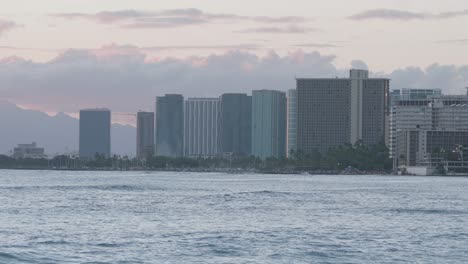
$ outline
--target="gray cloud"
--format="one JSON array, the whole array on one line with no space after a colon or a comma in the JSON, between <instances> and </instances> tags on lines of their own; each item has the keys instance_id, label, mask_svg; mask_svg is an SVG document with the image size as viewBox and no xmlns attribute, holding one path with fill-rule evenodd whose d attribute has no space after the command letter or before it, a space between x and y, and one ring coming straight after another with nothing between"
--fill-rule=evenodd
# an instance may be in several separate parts
<instances>
[{"instance_id":1,"label":"gray cloud","mask_svg":"<svg viewBox=\"0 0 468 264\"><path fill-rule=\"evenodd\" d=\"M468 9L466 10L438 13L439 14L427 13L422 13L391 9L374 9L372 10L368 10L348 17L349 19L359 21L374 19L391 20L397 20L404 21L415 20L438 19L448 19L463 16L468 16Z\"/></svg>"},{"instance_id":2,"label":"gray cloud","mask_svg":"<svg viewBox=\"0 0 468 264\"><path fill-rule=\"evenodd\" d=\"M351 63L351 67L354 69L358 69L369 70L368 66L364 61L360 60L353 60Z\"/></svg>"},{"instance_id":3,"label":"gray cloud","mask_svg":"<svg viewBox=\"0 0 468 264\"><path fill-rule=\"evenodd\" d=\"M306 53L298 52L282 57L273 52L262 58L248 52L231 51L221 55L213 55L205 57L194 57L182 60L174 59L150 60L140 51L136 49L99 58L92 50L69 50L48 63L36 63L20 59L4 61L0 61L0 99L6 99L19 104L39 106L41 110L75 112L81 108L104 106L122 112L135 111L139 109L152 109L154 97L166 93L182 93L188 97L207 96L217 96L225 92L249 92L253 89L275 89L284 90L295 87L294 76L317 76L340 75L332 64L334 57L321 55L317 53Z\"/></svg>"},{"instance_id":4,"label":"gray cloud","mask_svg":"<svg viewBox=\"0 0 468 264\"><path fill-rule=\"evenodd\" d=\"M0 36L4 33L15 28L19 27L21 26L12 21L4 20L0 19Z\"/></svg>"},{"instance_id":5,"label":"gray cloud","mask_svg":"<svg viewBox=\"0 0 468 264\"><path fill-rule=\"evenodd\" d=\"M329 43L306 43L304 44L299 44L295 45L296 47L307 48L338 48L343 46L341 46Z\"/></svg>"},{"instance_id":6,"label":"gray cloud","mask_svg":"<svg viewBox=\"0 0 468 264\"><path fill-rule=\"evenodd\" d=\"M443 40L435 41L435 43L440 44L468 44L468 38L466 39L455 39Z\"/></svg>"},{"instance_id":7,"label":"gray cloud","mask_svg":"<svg viewBox=\"0 0 468 264\"><path fill-rule=\"evenodd\" d=\"M141 50L146 51L150 51L173 50L256 50L262 48L263 46L256 44L252 44L248 43L246 44L242 44L234 45L236 44L228 45L196 45L190 46L192 45L182 46L154 46L139 48Z\"/></svg>"},{"instance_id":8,"label":"gray cloud","mask_svg":"<svg viewBox=\"0 0 468 264\"><path fill-rule=\"evenodd\" d=\"M56 53L60 53L64 52L68 50L85 50L98 53L101 52L115 53L119 54L131 52L151 52L173 50L257 50L263 48L263 46L257 44L249 43L243 44L217 45L189 45L167 46L154 46L140 47L129 45L122 45L110 44L110 45L95 49L74 48L66 49L56 49L48 48L28 47L6 46L0 46L0 50L21 51L30 51L41 52Z\"/></svg>"},{"instance_id":9,"label":"gray cloud","mask_svg":"<svg viewBox=\"0 0 468 264\"><path fill-rule=\"evenodd\" d=\"M141 109L152 110L154 106L154 97L167 93L181 93L188 97L206 97L217 96L226 92L250 92L255 89L271 89L284 90L296 87L294 77L347 76L347 69L337 69L334 64L335 56L324 56L316 52L305 52L297 51L285 56L281 56L273 52L263 57L247 52L239 51L231 51L221 55L183 59L168 59L152 60L144 55L144 51L132 46L123 46L121 52L111 52L105 56L100 56L96 50L68 50L48 63L37 63L17 58L15 59L0 60L0 98L41 110L54 111L75 112L81 108L96 107L108 107L117 112L131 112ZM399 69L387 74L374 73L373 75L391 78L391 88L441 88L448 94L465 93L463 87L468 86L468 66L434 65L424 69L414 67ZM355 61L352 65L362 67L366 63Z\"/></svg>"},{"instance_id":10,"label":"gray cloud","mask_svg":"<svg viewBox=\"0 0 468 264\"><path fill-rule=\"evenodd\" d=\"M149 11L127 10L115 11L104 11L92 14L84 13L63 13L53 14L53 16L68 19L85 19L94 21L105 24L117 24L126 28L162 28L175 27L211 23L222 21L243 20L266 23L297 23L306 21L307 19L303 17L291 16L274 17L258 16L242 16L234 14L210 13L194 8L188 8L186 9L175 9L151 12Z\"/></svg>"},{"instance_id":11,"label":"gray cloud","mask_svg":"<svg viewBox=\"0 0 468 264\"><path fill-rule=\"evenodd\" d=\"M317 32L318 30L314 28L295 25L288 25L290 26L280 27L261 27L251 28L239 31L235 31L238 33L260 33L279 34L300 34L313 32Z\"/></svg>"},{"instance_id":12,"label":"gray cloud","mask_svg":"<svg viewBox=\"0 0 468 264\"><path fill-rule=\"evenodd\" d=\"M309 19L307 19L303 17L292 16L274 17L258 16L256 17L250 17L250 19L251 19L258 22L273 23L298 23L305 22Z\"/></svg>"},{"instance_id":13,"label":"gray cloud","mask_svg":"<svg viewBox=\"0 0 468 264\"><path fill-rule=\"evenodd\" d=\"M459 66L434 64L424 69L416 67L409 67L393 71L393 72L387 76L392 79L392 87L395 88L430 88L428 89L439 88L448 94L465 94L466 92L464 88L468 86L468 65Z\"/></svg>"},{"instance_id":14,"label":"gray cloud","mask_svg":"<svg viewBox=\"0 0 468 264\"><path fill-rule=\"evenodd\" d=\"M58 49L41 48L27 47L26 47L8 46L0 46L0 50L4 50L19 51L29 51L46 52L59 52L64 50Z\"/></svg>"}]
</instances>

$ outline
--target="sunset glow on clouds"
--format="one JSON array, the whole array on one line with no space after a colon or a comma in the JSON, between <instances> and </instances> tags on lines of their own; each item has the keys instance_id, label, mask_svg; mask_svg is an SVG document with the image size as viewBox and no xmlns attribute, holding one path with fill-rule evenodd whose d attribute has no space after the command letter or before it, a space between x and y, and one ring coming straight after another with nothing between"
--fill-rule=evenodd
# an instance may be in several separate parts
<instances>
[{"instance_id":1,"label":"sunset glow on clouds","mask_svg":"<svg viewBox=\"0 0 468 264\"><path fill-rule=\"evenodd\" d=\"M361 0L347 1L335 0L323 1L301 0L284 1L250 0L227 1L209 0L198 1L194 0L153 1L141 0L44 0L40 1L20 0L11 2L3 0L0 18L0 98L48 112L64 111L73 113L83 107L106 106L118 112L135 111L142 108L152 110L154 96L169 92L183 93L189 96L216 96L226 91L248 92L253 89L274 89L285 90L294 87L294 76L344 76L354 60L363 61L375 75L392 77L392 87L441 88L451 93L460 93L468 83L468 71L465 53L468 54L468 34L462 25L468 25L468 6L459 0Z\"/></svg>"}]
</instances>

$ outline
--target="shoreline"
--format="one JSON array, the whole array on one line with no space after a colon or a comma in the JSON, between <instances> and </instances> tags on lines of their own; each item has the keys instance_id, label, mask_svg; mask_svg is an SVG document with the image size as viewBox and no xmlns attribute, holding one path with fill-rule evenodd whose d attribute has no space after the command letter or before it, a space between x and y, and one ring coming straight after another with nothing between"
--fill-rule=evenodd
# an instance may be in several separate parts
<instances>
[{"instance_id":1,"label":"shoreline","mask_svg":"<svg viewBox=\"0 0 468 264\"><path fill-rule=\"evenodd\" d=\"M130 169L108 169L110 168L102 169L77 169L63 168L59 169L47 168L0 168L0 170L22 171L67 171L74 172L72 171L81 172L170 172L193 173L213 173L236 174L283 175L293 175L316 176L322 175L327 176L383 176L406 177L450 177L459 178L468 177L468 174L457 174L435 175L403 175L392 172L372 171L349 173L351 172L346 172L316 171L267 171L255 170L233 169L220 169L216 170L212 169L206 170L180 169L138 169L134 168Z\"/></svg>"},{"instance_id":2,"label":"shoreline","mask_svg":"<svg viewBox=\"0 0 468 264\"><path fill-rule=\"evenodd\" d=\"M0 170L7 170L18 171L22 170L29 171L66 171L89 172L170 172L193 173L214 173L237 174L247 174L292 175L308 175L312 176L316 175L343 176L363 176L367 175L382 176L398 176L427 177L468 177L468 174L457 174L435 175L423 175L399 174L393 171L373 171L345 170L340 171L334 170L308 170L292 169L266 170L253 169L231 168L214 168L204 169L176 168L156 169L140 168L136 167L128 168L55 168L33 167L16 167L12 168L4 167L0 167Z\"/></svg>"},{"instance_id":3,"label":"shoreline","mask_svg":"<svg viewBox=\"0 0 468 264\"><path fill-rule=\"evenodd\" d=\"M266 170L225 168L215 169L185 169L181 168L165 169L155 169L133 168L126 169L98 168L81 168L77 169L71 168L44 168L40 167L24 168L16 167L18 168L0 168L0 170L26 170L33 171L31 170L44 171L68 171L111 172L176 172L191 173L216 173L239 174L261 174L284 175L339 175L343 176L350 175L368 175L391 176L400 176L392 172L384 171L343 171L321 170Z\"/></svg>"}]
</instances>

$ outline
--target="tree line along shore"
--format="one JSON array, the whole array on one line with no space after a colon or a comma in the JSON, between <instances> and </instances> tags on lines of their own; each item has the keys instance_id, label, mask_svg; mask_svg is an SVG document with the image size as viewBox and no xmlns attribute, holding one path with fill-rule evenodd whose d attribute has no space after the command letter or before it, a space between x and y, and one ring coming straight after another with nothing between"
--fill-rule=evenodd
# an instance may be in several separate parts
<instances>
[{"instance_id":1,"label":"tree line along shore","mask_svg":"<svg viewBox=\"0 0 468 264\"><path fill-rule=\"evenodd\" d=\"M330 149L325 155L318 152L308 153L292 152L289 158L270 158L262 159L253 156L222 158L217 157L207 158L194 158L182 157L176 158L157 156L149 156L145 159L138 159L115 155L108 158L98 155L93 159L81 159L77 157L61 155L50 159L17 159L4 155L0 155L0 169L40 169L63 170L128 170L191 171L245 172L276 173L301 173L305 172L333 174L344 173L389 173L392 169L392 161L389 157L387 148L382 144L371 146L367 146L360 144L353 145L349 144Z\"/></svg>"}]
</instances>

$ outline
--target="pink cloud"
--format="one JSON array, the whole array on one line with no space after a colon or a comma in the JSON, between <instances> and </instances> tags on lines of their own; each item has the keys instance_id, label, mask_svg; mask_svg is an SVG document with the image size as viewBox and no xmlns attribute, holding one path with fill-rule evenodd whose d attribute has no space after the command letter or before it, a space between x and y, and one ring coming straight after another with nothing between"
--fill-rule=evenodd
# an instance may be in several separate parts
<instances>
[{"instance_id":1,"label":"pink cloud","mask_svg":"<svg viewBox=\"0 0 468 264\"><path fill-rule=\"evenodd\" d=\"M4 33L15 28L19 27L21 25L16 24L15 22L6 20L1 20L0 18L0 36Z\"/></svg>"}]
</instances>

